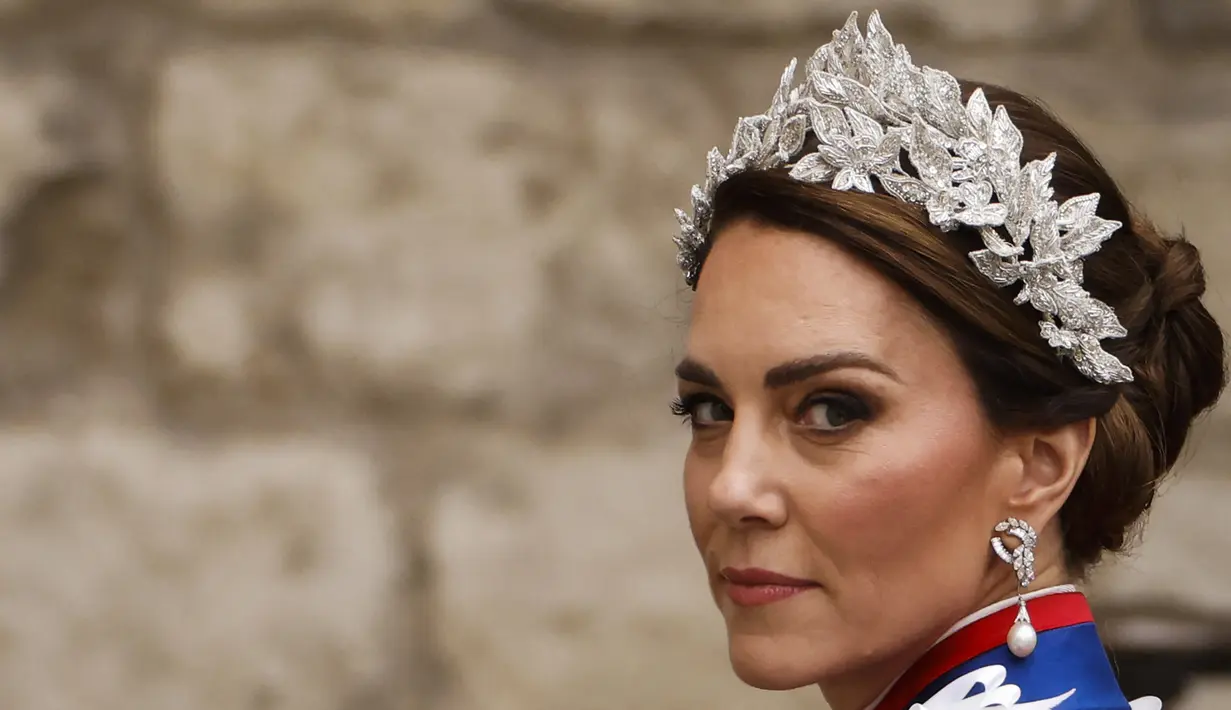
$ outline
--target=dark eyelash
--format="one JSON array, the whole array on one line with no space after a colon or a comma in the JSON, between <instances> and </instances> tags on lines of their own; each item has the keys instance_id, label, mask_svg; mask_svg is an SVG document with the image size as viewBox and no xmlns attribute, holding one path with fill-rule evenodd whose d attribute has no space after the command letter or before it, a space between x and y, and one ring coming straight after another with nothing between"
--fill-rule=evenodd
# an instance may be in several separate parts
<instances>
[{"instance_id":1,"label":"dark eyelash","mask_svg":"<svg viewBox=\"0 0 1231 710\"><path fill-rule=\"evenodd\" d=\"M674 415L682 418L687 421L692 416L695 409L702 399L702 395L696 394L682 395L673 400L670 405L671 410Z\"/></svg>"},{"instance_id":2,"label":"dark eyelash","mask_svg":"<svg viewBox=\"0 0 1231 710\"><path fill-rule=\"evenodd\" d=\"M702 393L694 393L692 394L682 395L671 402L670 407L673 414L679 417L686 423L691 422L694 413L699 405L706 402L717 401L714 396Z\"/></svg>"}]
</instances>

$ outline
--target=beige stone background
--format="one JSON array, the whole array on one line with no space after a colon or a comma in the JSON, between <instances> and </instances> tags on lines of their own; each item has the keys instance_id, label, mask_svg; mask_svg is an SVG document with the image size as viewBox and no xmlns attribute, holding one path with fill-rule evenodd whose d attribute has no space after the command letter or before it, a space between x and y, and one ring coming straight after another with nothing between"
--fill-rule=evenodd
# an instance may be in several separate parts
<instances>
[{"instance_id":1,"label":"beige stone background","mask_svg":"<svg viewBox=\"0 0 1231 710\"><path fill-rule=\"evenodd\" d=\"M787 59L811 53L853 6L843 1L809 0L4 0L0 6L0 706L8 710L707 710L823 708L815 690L773 695L744 688L729 674L719 619L709 606L682 516L677 470L686 435L666 413L685 306L673 264L671 208L683 201L710 145L725 145L736 115L762 110ZM1212 275L1211 306L1226 318L1231 277L1231 4L1225 0L881 0L889 25L922 62L1040 94L1085 135L1138 200L1204 248ZM1098 575L1095 595L1230 612L1228 414L1214 414L1198 438L1185 474L1160 502L1141 554ZM1185 700L1181 710L1225 710L1231 686L1209 681Z\"/></svg>"}]
</instances>

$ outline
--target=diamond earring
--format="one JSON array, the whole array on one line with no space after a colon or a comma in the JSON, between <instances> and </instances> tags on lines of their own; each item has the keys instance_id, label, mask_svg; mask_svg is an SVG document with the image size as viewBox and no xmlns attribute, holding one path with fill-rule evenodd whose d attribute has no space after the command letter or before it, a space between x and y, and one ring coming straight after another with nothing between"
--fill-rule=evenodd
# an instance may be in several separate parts
<instances>
[{"instance_id":1,"label":"diamond earring","mask_svg":"<svg viewBox=\"0 0 1231 710\"><path fill-rule=\"evenodd\" d=\"M1038 541L1036 531L1025 521L1014 518L1009 518L995 526L994 531L998 534L991 539L991 545L997 557L1014 568L1019 584L1018 593L1018 613L1016 619L1007 636L1007 644L1011 652L1020 659L1031 655L1037 644L1037 634L1032 624L1022 593L1035 579L1034 564L1034 550ZM1017 539L1021 543L1014 549L1009 551L1002 538L1006 535Z\"/></svg>"}]
</instances>

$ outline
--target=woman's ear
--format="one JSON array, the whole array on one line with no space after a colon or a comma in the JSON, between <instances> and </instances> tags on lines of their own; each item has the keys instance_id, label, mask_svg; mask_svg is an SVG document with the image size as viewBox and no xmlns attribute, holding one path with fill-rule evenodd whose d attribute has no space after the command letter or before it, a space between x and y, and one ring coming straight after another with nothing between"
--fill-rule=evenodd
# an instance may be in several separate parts
<instances>
[{"instance_id":1,"label":"woman's ear","mask_svg":"<svg viewBox=\"0 0 1231 710\"><path fill-rule=\"evenodd\" d=\"M1085 466L1094 443L1097 430L1097 421L1091 418L1046 431L1022 434L1018 443L1022 466L1019 479L1007 502L1009 508L1019 517L1034 521L1050 520L1058 513L1070 494Z\"/></svg>"}]
</instances>

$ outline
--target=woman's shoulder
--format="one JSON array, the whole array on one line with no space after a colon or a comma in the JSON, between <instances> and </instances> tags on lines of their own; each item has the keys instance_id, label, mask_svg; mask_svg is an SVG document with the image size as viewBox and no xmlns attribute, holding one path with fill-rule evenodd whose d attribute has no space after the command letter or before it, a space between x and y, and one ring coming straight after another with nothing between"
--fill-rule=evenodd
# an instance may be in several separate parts
<instances>
[{"instance_id":1,"label":"woman's shoulder","mask_svg":"<svg viewBox=\"0 0 1231 710\"><path fill-rule=\"evenodd\" d=\"M1033 698L1028 690L1008 681L1009 669L1002 665L990 665L977 668L960 676L923 701L914 703L909 710L971 710L987 708L1000 708L1004 710L1070 710L1121 710L1124 706L1119 704L1110 706L1073 702L1079 691L1077 687L1051 697ZM1127 703L1128 710L1162 710L1162 704L1157 697L1143 697Z\"/></svg>"},{"instance_id":2,"label":"woman's shoulder","mask_svg":"<svg viewBox=\"0 0 1231 710\"><path fill-rule=\"evenodd\" d=\"M1130 702L1125 697L1106 652L1085 596L1067 586L1041 591L1030 599L1031 614L1038 641L1029 651L1016 653L1007 645L1006 630L1014 625L1015 608L999 609L956 627L899 679L874 710L980 710L987 707L1016 710L1160 710L1162 705L1158 698L1146 697Z\"/></svg>"}]
</instances>

